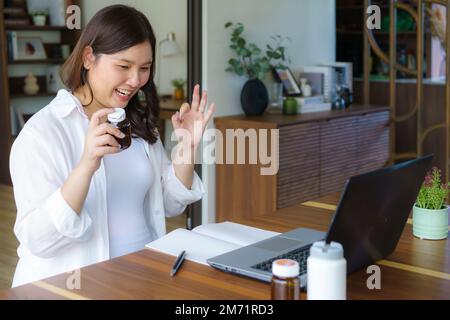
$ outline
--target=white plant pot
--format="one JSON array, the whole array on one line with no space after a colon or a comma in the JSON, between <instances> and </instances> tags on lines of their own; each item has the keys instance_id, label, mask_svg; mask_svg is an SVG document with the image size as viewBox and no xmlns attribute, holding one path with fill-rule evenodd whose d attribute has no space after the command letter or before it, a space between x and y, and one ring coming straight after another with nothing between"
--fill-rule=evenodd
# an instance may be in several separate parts
<instances>
[{"instance_id":1,"label":"white plant pot","mask_svg":"<svg viewBox=\"0 0 450 320\"><path fill-rule=\"evenodd\" d=\"M46 21L46 16L33 16L33 21L34 25L39 26L44 26Z\"/></svg>"},{"instance_id":2,"label":"white plant pot","mask_svg":"<svg viewBox=\"0 0 450 320\"><path fill-rule=\"evenodd\" d=\"M432 210L420 208L414 205L413 210L413 235L421 239L436 240L446 239L448 236L448 216L449 206L447 206L443 209L437 210Z\"/></svg>"}]
</instances>

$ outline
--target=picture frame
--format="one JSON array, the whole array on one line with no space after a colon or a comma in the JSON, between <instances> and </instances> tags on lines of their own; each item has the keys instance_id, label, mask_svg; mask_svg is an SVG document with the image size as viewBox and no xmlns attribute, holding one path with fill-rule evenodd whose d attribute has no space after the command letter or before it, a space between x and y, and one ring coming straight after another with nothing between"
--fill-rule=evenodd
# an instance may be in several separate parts
<instances>
[{"instance_id":1,"label":"picture frame","mask_svg":"<svg viewBox=\"0 0 450 320\"><path fill-rule=\"evenodd\" d=\"M18 47L18 60L40 60L47 59L47 55L42 41L40 37L18 37L17 41Z\"/></svg>"},{"instance_id":2,"label":"picture frame","mask_svg":"<svg viewBox=\"0 0 450 320\"><path fill-rule=\"evenodd\" d=\"M301 96L302 94L301 88L300 86L295 79L295 78L292 72L289 68L283 69L284 68L273 67L272 70L273 75L275 79L279 82L283 84L283 91L286 97L287 96Z\"/></svg>"}]
</instances>

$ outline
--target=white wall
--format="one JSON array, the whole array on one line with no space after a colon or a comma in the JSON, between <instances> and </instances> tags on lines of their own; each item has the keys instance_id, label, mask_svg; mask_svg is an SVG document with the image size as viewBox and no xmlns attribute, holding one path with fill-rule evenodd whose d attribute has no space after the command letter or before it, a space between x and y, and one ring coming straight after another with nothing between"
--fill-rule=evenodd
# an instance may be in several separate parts
<instances>
[{"instance_id":1,"label":"white wall","mask_svg":"<svg viewBox=\"0 0 450 320\"><path fill-rule=\"evenodd\" d=\"M301 66L333 61L335 60L335 0L235 0L204 0L203 5L203 87L208 90L208 97L216 103L217 109L215 116L233 115L243 113L240 104L240 91L247 78L223 71L227 66L228 59L232 57L233 53L229 46L230 30L223 27L227 21L243 22L245 29L243 36L249 41L253 42L263 49L273 35L289 36L292 40L288 45L288 53L291 58L290 68L295 72ZM207 193L203 200L202 223L213 222L215 218L215 166L203 164L202 169L203 179Z\"/></svg>"},{"instance_id":2,"label":"white wall","mask_svg":"<svg viewBox=\"0 0 450 320\"><path fill-rule=\"evenodd\" d=\"M95 13L105 6L116 4L122 4L134 7L144 13L149 20L154 30L156 36L157 42L165 38L167 33L173 31L176 35L176 40L181 50L181 54L177 56L164 58L161 61L160 94L168 94L172 93L172 88L170 81L175 78L187 79L187 1L181 0L124 0L120 1L114 0L81 0L82 16L82 25L84 26Z\"/></svg>"}]
</instances>

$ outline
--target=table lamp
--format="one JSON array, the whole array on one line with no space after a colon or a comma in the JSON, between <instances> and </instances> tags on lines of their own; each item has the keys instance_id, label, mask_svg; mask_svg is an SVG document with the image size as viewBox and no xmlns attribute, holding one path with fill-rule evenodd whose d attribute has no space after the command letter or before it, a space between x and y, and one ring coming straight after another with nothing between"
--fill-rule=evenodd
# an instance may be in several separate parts
<instances>
[{"instance_id":1,"label":"table lamp","mask_svg":"<svg viewBox=\"0 0 450 320\"><path fill-rule=\"evenodd\" d=\"M175 34L174 32L170 32L165 36L167 37L158 42L158 46L157 69L157 88L159 91L160 87L160 74L161 68L160 70L161 62L161 57L172 57L178 55L181 51L175 39Z\"/></svg>"}]
</instances>

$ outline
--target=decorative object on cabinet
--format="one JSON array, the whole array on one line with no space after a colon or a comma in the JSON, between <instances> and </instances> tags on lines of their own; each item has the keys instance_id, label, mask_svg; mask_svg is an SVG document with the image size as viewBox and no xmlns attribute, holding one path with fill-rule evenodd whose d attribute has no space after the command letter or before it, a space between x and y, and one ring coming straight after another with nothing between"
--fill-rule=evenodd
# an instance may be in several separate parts
<instances>
[{"instance_id":1,"label":"decorative object on cabinet","mask_svg":"<svg viewBox=\"0 0 450 320\"><path fill-rule=\"evenodd\" d=\"M33 24L36 26L43 26L47 24L47 18L49 13L48 10L44 9L42 10L35 10L30 12L30 16L31 15L33 20Z\"/></svg>"},{"instance_id":2,"label":"decorative object on cabinet","mask_svg":"<svg viewBox=\"0 0 450 320\"><path fill-rule=\"evenodd\" d=\"M283 86L281 83L275 82L270 84L270 105L268 109L265 111L268 113L281 113L282 111L283 99Z\"/></svg>"},{"instance_id":3,"label":"decorative object on cabinet","mask_svg":"<svg viewBox=\"0 0 450 320\"><path fill-rule=\"evenodd\" d=\"M179 100L183 100L185 99L184 90L184 86L186 83L186 81L185 80L180 78L181 79L173 79L171 82L172 85L174 89L174 94L173 92L174 99Z\"/></svg>"},{"instance_id":4,"label":"decorative object on cabinet","mask_svg":"<svg viewBox=\"0 0 450 320\"><path fill-rule=\"evenodd\" d=\"M34 95L38 93L39 91L39 86L37 82L37 79L32 72L28 72L28 73L24 81L25 83L24 88L23 88L25 93L28 95Z\"/></svg>"},{"instance_id":5,"label":"decorative object on cabinet","mask_svg":"<svg viewBox=\"0 0 450 320\"><path fill-rule=\"evenodd\" d=\"M18 37L18 60L35 60L46 59L47 57L41 38L37 37Z\"/></svg>"},{"instance_id":6,"label":"decorative object on cabinet","mask_svg":"<svg viewBox=\"0 0 450 320\"><path fill-rule=\"evenodd\" d=\"M304 78L301 78L300 81L301 85L301 89L304 97L308 97L312 95L312 88L310 84L308 83L308 79Z\"/></svg>"},{"instance_id":7,"label":"decorative object on cabinet","mask_svg":"<svg viewBox=\"0 0 450 320\"><path fill-rule=\"evenodd\" d=\"M275 79L279 82L283 84L283 88L285 96L299 96L302 94L302 90L300 85L296 81L294 76L289 68L285 68L276 67L272 68L272 73Z\"/></svg>"},{"instance_id":8,"label":"decorative object on cabinet","mask_svg":"<svg viewBox=\"0 0 450 320\"><path fill-rule=\"evenodd\" d=\"M268 105L268 93L266 88L263 82L257 78L248 80L244 85L242 89L240 99L242 107L246 115L255 116L263 114Z\"/></svg>"},{"instance_id":9,"label":"decorative object on cabinet","mask_svg":"<svg viewBox=\"0 0 450 320\"><path fill-rule=\"evenodd\" d=\"M46 78L47 90L48 93L57 93L58 91L59 90L64 88L65 87L62 82L60 76L60 71L61 67L59 65L55 65L47 68Z\"/></svg>"},{"instance_id":10,"label":"decorative object on cabinet","mask_svg":"<svg viewBox=\"0 0 450 320\"><path fill-rule=\"evenodd\" d=\"M242 36L245 26L241 23L226 22L225 28L231 28L230 47L238 58L232 58L228 60L228 67L224 70L228 72L233 72L240 76L246 76L248 79L241 92L241 105L244 111L248 115L260 115L264 112L268 105L268 93L263 81L271 67L286 68L283 62L291 60L286 56L286 48L282 43L290 38L284 38L278 35L271 38L275 43L274 47L268 44L267 49L264 53L256 44L247 42Z\"/></svg>"},{"instance_id":11,"label":"decorative object on cabinet","mask_svg":"<svg viewBox=\"0 0 450 320\"><path fill-rule=\"evenodd\" d=\"M283 103L283 114L288 115L294 115L298 113L298 103L295 97L286 97L286 98Z\"/></svg>"}]
</instances>

